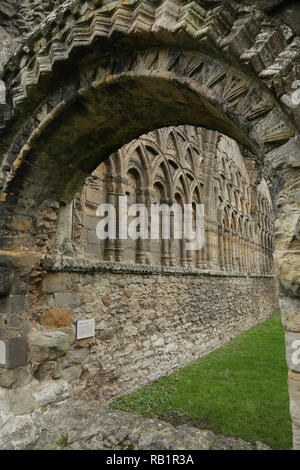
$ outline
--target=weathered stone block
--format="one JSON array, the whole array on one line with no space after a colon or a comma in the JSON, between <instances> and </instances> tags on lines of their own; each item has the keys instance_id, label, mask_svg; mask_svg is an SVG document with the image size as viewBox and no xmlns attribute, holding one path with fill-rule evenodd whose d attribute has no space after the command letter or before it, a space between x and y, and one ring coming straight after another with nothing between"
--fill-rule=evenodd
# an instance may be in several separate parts
<instances>
[{"instance_id":1,"label":"weathered stone block","mask_svg":"<svg viewBox=\"0 0 300 470\"><path fill-rule=\"evenodd\" d=\"M78 365L74 365L63 370L63 375L64 379L68 382L75 380L77 380L80 378L82 371L82 366Z\"/></svg>"},{"instance_id":2,"label":"weathered stone block","mask_svg":"<svg viewBox=\"0 0 300 470\"><path fill-rule=\"evenodd\" d=\"M293 427L293 450L300 450L300 427L296 426L293 422L292 429Z\"/></svg>"},{"instance_id":3,"label":"weathered stone block","mask_svg":"<svg viewBox=\"0 0 300 470\"><path fill-rule=\"evenodd\" d=\"M112 302L112 300L109 294L106 294L102 296L101 299L103 303L105 306L109 306Z\"/></svg>"},{"instance_id":4,"label":"weathered stone block","mask_svg":"<svg viewBox=\"0 0 300 470\"><path fill-rule=\"evenodd\" d=\"M64 380L59 380L53 381L43 382L34 386L32 389L32 394L36 401L37 400L40 405L44 406L48 404L53 403L64 400L69 397L70 393L68 385Z\"/></svg>"},{"instance_id":5,"label":"weathered stone block","mask_svg":"<svg viewBox=\"0 0 300 470\"><path fill-rule=\"evenodd\" d=\"M16 294L11 296L0 299L0 312L10 314L21 313L24 311L25 305L25 295L22 295Z\"/></svg>"},{"instance_id":6,"label":"weathered stone block","mask_svg":"<svg viewBox=\"0 0 300 470\"><path fill-rule=\"evenodd\" d=\"M293 422L296 426L300 427L300 373L289 371L288 376L288 386L290 398L290 409L291 417Z\"/></svg>"},{"instance_id":7,"label":"weathered stone block","mask_svg":"<svg viewBox=\"0 0 300 470\"><path fill-rule=\"evenodd\" d=\"M287 330L291 331L300 332L300 299L293 297L281 297L279 300L282 319L283 324Z\"/></svg>"},{"instance_id":8,"label":"weathered stone block","mask_svg":"<svg viewBox=\"0 0 300 470\"><path fill-rule=\"evenodd\" d=\"M75 294L66 293L62 292L57 292L59 293L55 293L54 296L55 303L57 306L58 307L66 307L76 305L78 302L78 296Z\"/></svg>"},{"instance_id":9,"label":"weathered stone block","mask_svg":"<svg viewBox=\"0 0 300 470\"><path fill-rule=\"evenodd\" d=\"M28 291L28 285L23 279L18 276L15 275L14 277L12 286L11 291L12 294L26 294Z\"/></svg>"},{"instance_id":10,"label":"weathered stone block","mask_svg":"<svg viewBox=\"0 0 300 470\"><path fill-rule=\"evenodd\" d=\"M153 346L156 347L163 347L165 343L164 344L164 339L161 337L159 338L154 341L153 342Z\"/></svg>"},{"instance_id":11,"label":"weathered stone block","mask_svg":"<svg viewBox=\"0 0 300 470\"><path fill-rule=\"evenodd\" d=\"M0 388L0 430L8 420L13 416L11 410L9 395L9 391Z\"/></svg>"},{"instance_id":12,"label":"weathered stone block","mask_svg":"<svg viewBox=\"0 0 300 470\"><path fill-rule=\"evenodd\" d=\"M130 289L124 289L124 294L127 298L131 298L133 293L134 292Z\"/></svg>"},{"instance_id":13,"label":"weathered stone block","mask_svg":"<svg viewBox=\"0 0 300 470\"><path fill-rule=\"evenodd\" d=\"M37 253L29 251L4 251L0 250L0 266L11 268L15 268L20 275L25 275L30 273L33 267L38 265L40 259Z\"/></svg>"},{"instance_id":14,"label":"weathered stone block","mask_svg":"<svg viewBox=\"0 0 300 470\"><path fill-rule=\"evenodd\" d=\"M291 332L286 332L285 336L286 348L286 358L289 369L295 371L300 372L300 331L299 333Z\"/></svg>"},{"instance_id":15,"label":"weathered stone block","mask_svg":"<svg viewBox=\"0 0 300 470\"><path fill-rule=\"evenodd\" d=\"M19 416L12 418L4 425L0 431L0 448L10 450L8 449L17 450L22 449L26 449L31 446L37 441L39 434L37 429L33 422L32 418L27 415Z\"/></svg>"},{"instance_id":16,"label":"weathered stone block","mask_svg":"<svg viewBox=\"0 0 300 470\"><path fill-rule=\"evenodd\" d=\"M61 364L59 360L56 363L56 367L54 373L52 377L55 380L59 379L61 378L63 374Z\"/></svg>"},{"instance_id":17,"label":"weathered stone block","mask_svg":"<svg viewBox=\"0 0 300 470\"><path fill-rule=\"evenodd\" d=\"M72 310L69 308L55 308L44 312L40 320L40 322L44 327L49 328L53 328L57 329L62 327L66 327L72 324Z\"/></svg>"},{"instance_id":18,"label":"weathered stone block","mask_svg":"<svg viewBox=\"0 0 300 470\"><path fill-rule=\"evenodd\" d=\"M28 348L27 337L23 336L11 338L1 340L2 356L3 360L1 361L1 365L7 369L13 369L27 364L28 360Z\"/></svg>"},{"instance_id":19,"label":"weathered stone block","mask_svg":"<svg viewBox=\"0 0 300 470\"><path fill-rule=\"evenodd\" d=\"M48 293L65 292L67 288L67 278L65 274L61 273L51 273L46 276L43 280L42 284L42 288L43 292Z\"/></svg>"},{"instance_id":20,"label":"weathered stone block","mask_svg":"<svg viewBox=\"0 0 300 470\"><path fill-rule=\"evenodd\" d=\"M29 383L30 377L30 373L29 366L24 367L18 367L14 369L10 369L0 368L0 386L7 389L11 388L22 387Z\"/></svg>"},{"instance_id":21,"label":"weathered stone block","mask_svg":"<svg viewBox=\"0 0 300 470\"><path fill-rule=\"evenodd\" d=\"M68 335L60 331L54 331L52 332L32 332L29 336L29 340L30 356L32 363L38 363L62 357L66 355L69 349L70 345Z\"/></svg>"},{"instance_id":22,"label":"weathered stone block","mask_svg":"<svg viewBox=\"0 0 300 470\"><path fill-rule=\"evenodd\" d=\"M90 188L87 188L86 194L86 198L88 201L93 203L97 205L101 204L103 201L103 196L100 191L95 190Z\"/></svg>"},{"instance_id":23,"label":"weathered stone block","mask_svg":"<svg viewBox=\"0 0 300 470\"><path fill-rule=\"evenodd\" d=\"M10 329L19 330L20 332L24 329L25 321L23 316L16 314L10 314L12 315L8 315L6 320L7 322L7 327Z\"/></svg>"},{"instance_id":24,"label":"weathered stone block","mask_svg":"<svg viewBox=\"0 0 300 470\"><path fill-rule=\"evenodd\" d=\"M288 296L299 298L300 292L300 252L295 250L291 251L277 251L274 255L274 262L276 270L279 276L281 289ZM292 234L289 234L292 241L294 234L294 229ZM285 242L288 247L291 240Z\"/></svg>"},{"instance_id":25,"label":"weathered stone block","mask_svg":"<svg viewBox=\"0 0 300 470\"><path fill-rule=\"evenodd\" d=\"M72 344L74 340L75 342L76 336L76 327L73 323L71 326L60 328L60 332L61 330L63 332L68 336L70 344Z\"/></svg>"},{"instance_id":26,"label":"weathered stone block","mask_svg":"<svg viewBox=\"0 0 300 470\"><path fill-rule=\"evenodd\" d=\"M47 380L54 378L59 378L63 374L59 373L58 362L54 361L48 361L40 364L34 374L36 378L40 381Z\"/></svg>"},{"instance_id":27,"label":"weathered stone block","mask_svg":"<svg viewBox=\"0 0 300 470\"><path fill-rule=\"evenodd\" d=\"M31 412L37 407L37 403L33 397L32 393L28 390L23 389L19 389L10 393L10 399L11 409L14 415L23 415Z\"/></svg>"},{"instance_id":28,"label":"weathered stone block","mask_svg":"<svg viewBox=\"0 0 300 470\"><path fill-rule=\"evenodd\" d=\"M85 349L72 349L74 350L70 350L68 354L62 359L62 367L64 368L83 363L87 357L89 352Z\"/></svg>"}]
</instances>

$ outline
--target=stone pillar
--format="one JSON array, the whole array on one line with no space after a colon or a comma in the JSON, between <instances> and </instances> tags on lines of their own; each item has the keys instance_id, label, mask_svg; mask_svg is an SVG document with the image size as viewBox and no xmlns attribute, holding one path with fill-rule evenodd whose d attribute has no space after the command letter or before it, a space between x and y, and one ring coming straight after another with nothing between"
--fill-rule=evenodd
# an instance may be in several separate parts
<instances>
[{"instance_id":1,"label":"stone pillar","mask_svg":"<svg viewBox=\"0 0 300 470\"><path fill-rule=\"evenodd\" d=\"M248 240L245 236L243 239L243 259L244 267L243 272L246 273L248 272L249 252L248 254Z\"/></svg>"},{"instance_id":2,"label":"stone pillar","mask_svg":"<svg viewBox=\"0 0 300 470\"><path fill-rule=\"evenodd\" d=\"M207 219L207 223L206 225L207 229L205 230L206 244L207 264L209 268L215 268L218 264L218 259L217 255L218 249L218 240L217 223L216 225L214 221Z\"/></svg>"},{"instance_id":3,"label":"stone pillar","mask_svg":"<svg viewBox=\"0 0 300 470\"><path fill-rule=\"evenodd\" d=\"M143 238L139 238L137 239L136 250L136 262L139 264L146 264L147 262L146 240L142 239ZM141 187L137 195L137 203L140 204L145 204L147 196L146 191L147 193L146 188Z\"/></svg>"},{"instance_id":4,"label":"stone pillar","mask_svg":"<svg viewBox=\"0 0 300 470\"><path fill-rule=\"evenodd\" d=\"M206 269L207 265L207 228L206 230L207 223L205 217L204 218L204 243L202 248L198 253L198 265L197 267L204 269Z\"/></svg>"},{"instance_id":5,"label":"stone pillar","mask_svg":"<svg viewBox=\"0 0 300 470\"><path fill-rule=\"evenodd\" d=\"M161 238L161 264L164 266L169 266L173 261L174 257L171 251L172 247L172 243L170 243L170 239L165 239ZM171 199L167 199L169 200L165 200L161 201L161 204L166 204L170 206L174 203ZM172 232L172 228L173 218L171 215L170 222L171 226L170 235L171 237ZM182 245L181 250L181 257L184 263L183 247ZM184 240L183 239L179 241L183 244Z\"/></svg>"},{"instance_id":6,"label":"stone pillar","mask_svg":"<svg viewBox=\"0 0 300 470\"><path fill-rule=\"evenodd\" d=\"M215 157L217 140L218 140L218 133L210 130L205 130L201 133L202 139L202 146L204 157L204 170L206 183L203 203L205 204L205 251L207 267L213 269L217 267L218 263L217 252L218 254L218 225L215 201L214 186L214 178L216 173L218 173L218 165Z\"/></svg>"},{"instance_id":7,"label":"stone pillar","mask_svg":"<svg viewBox=\"0 0 300 470\"><path fill-rule=\"evenodd\" d=\"M240 272L245 273L246 271L246 260L245 245L246 241L244 237L240 236L239 237L239 248L240 266Z\"/></svg>"},{"instance_id":8,"label":"stone pillar","mask_svg":"<svg viewBox=\"0 0 300 470\"><path fill-rule=\"evenodd\" d=\"M193 267L194 263L194 254L195 252L186 248L185 253L186 262L186 266L191 267ZM189 242L191 241L186 239L185 241L186 245L188 241ZM188 202L191 204L193 204L190 201ZM192 223L193 225L193 222Z\"/></svg>"},{"instance_id":9,"label":"stone pillar","mask_svg":"<svg viewBox=\"0 0 300 470\"><path fill-rule=\"evenodd\" d=\"M180 263L182 267L188 267L189 264L188 263L187 253L186 246L186 242L184 238L184 236L182 240L180 240L181 244L181 258Z\"/></svg>"},{"instance_id":10,"label":"stone pillar","mask_svg":"<svg viewBox=\"0 0 300 470\"><path fill-rule=\"evenodd\" d=\"M239 272L239 261L238 242L238 234L236 233L232 233L232 261L233 269L235 272Z\"/></svg>"},{"instance_id":11,"label":"stone pillar","mask_svg":"<svg viewBox=\"0 0 300 470\"><path fill-rule=\"evenodd\" d=\"M258 244L254 242L253 245L253 255L254 253L253 260L252 269L253 273L261 274L260 265L260 248Z\"/></svg>"},{"instance_id":12,"label":"stone pillar","mask_svg":"<svg viewBox=\"0 0 300 470\"><path fill-rule=\"evenodd\" d=\"M219 256L219 269L222 271L226 270L225 269L225 261L224 242L224 237L223 226L220 225L219 228L218 240Z\"/></svg>"},{"instance_id":13,"label":"stone pillar","mask_svg":"<svg viewBox=\"0 0 300 470\"><path fill-rule=\"evenodd\" d=\"M240 235L238 233L237 236L237 243L238 263L238 270L239 272L243 272L243 261L242 244L242 239Z\"/></svg>"},{"instance_id":14,"label":"stone pillar","mask_svg":"<svg viewBox=\"0 0 300 470\"><path fill-rule=\"evenodd\" d=\"M245 240L245 271L246 273L250 273L251 271L251 266L252 258L253 254L251 248L251 242L247 237Z\"/></svg>"},{"instance_id":15,"label":"stone pillar","mask_svg":"<svg viewBox=\"0 0 300 470\"><path fill-rule=\"evenodd\" d=\"M273 252L271 248L269 250L269 274L272 274L273 270Z\"/></svg>"},{"instance_id":16,"label":"stone pillar","mask_svg":"<svg viewBox=\"0 0 300 470\"><path fill-rule=\"evenodd\" d=\"M274 266L279 279L279 296L282 321L286 331L286 359L289 370L288 379L288 386L290 398L290 410L293 426L293 450L300 450L300 200L299 196L300 178L300 136L293 138L279 150L275 150L266 156L267 163L273 165L272 174L281 184L277 198L275 209L275 241Z\"/></svg>"},{"instance_id":17,"label":"stone pillar","mask_svg":"<svg viewBox=\"0 0 300 470\"><path fill-rule=\"evenodd\" d=\"M105 260L110 261L116 261L118 248L117 250L117 244L116 240L113 240L108 238L105 240L104 249L104 256ZM108 193L107 202L109 204L111 204L116 210L118 207L118 193L114 188L114 184L112 188Z\"/></svg>"},{"instance_id":18,"label":"stone pillar","mask_svg":"<svg viewBox=\"0 0 300 470\"><path fill-rule=\"evenodd\" d=\"M226 271L232 271L231 252L231 239L230 230L225 228L224 231L224 237L225 257L225 263Z\"/></svg>"},{"instance_id":19,"label":"stone pillar","mask_svg":"<svg viewBox=\"0 0 300 470\"><path fill-rule=\"evenodd\" d=\"M120 197L124 197L126 194L126 189L128 184L128 180L127 176L122 174L123 175L118 175L116 186L117 208L116 206L117 216L117 235L115 251L115 260L118 262L124 261L125 245L126 240L121 240L119 237L120 220L119 215L120 206L119 201L120 203Z\"/></svg>"}]
</instances>

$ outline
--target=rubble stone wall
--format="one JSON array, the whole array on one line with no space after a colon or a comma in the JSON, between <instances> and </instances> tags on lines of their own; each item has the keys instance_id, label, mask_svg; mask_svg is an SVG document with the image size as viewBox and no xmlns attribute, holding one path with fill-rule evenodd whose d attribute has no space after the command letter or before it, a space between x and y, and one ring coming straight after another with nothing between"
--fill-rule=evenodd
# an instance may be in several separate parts
<instances>
[{"instance_id":1,"label":"rubble stone wall","mask_svg":"<svg viewBox=\"0 0 300 470\"><path fill-rule=\"evenodd\" d=\"M115 397L120 396L171 373L224 344L241 332L264 320L277 308L278 296L274 277L241 277L211 273L201 274L195 269L161 267L99 262L95 272L83 272L49 273L42 283L43 293L39 295L36 306L31 309L36 328L37 319L41 332L31 334L36 344L36 335L44 336L48 331L62 332L68 335L70 340L70 349L64 358L54 360L40 348L37 352L31 344L31 360L35 369L35 375L40 381L54 379L58 366L62 369L61 374L71 387L73 393L83 399L97 399L103 404ZM75 325L78 320L95 318L95 337L76 341L75 336Z\"/></svg>"}]
</instances>

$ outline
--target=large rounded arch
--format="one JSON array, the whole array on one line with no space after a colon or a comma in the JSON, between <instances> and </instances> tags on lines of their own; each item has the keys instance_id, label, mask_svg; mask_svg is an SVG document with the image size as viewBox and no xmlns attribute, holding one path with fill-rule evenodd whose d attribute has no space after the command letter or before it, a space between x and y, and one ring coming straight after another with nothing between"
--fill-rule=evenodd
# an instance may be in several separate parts
<instances>
[{"instance_id":1,"label":"large rounded arch","mask_svg":"<svg viewBox=\"0 0 300 470\"><path fill-rule=\"evenodd\" d=\"M1 265L8 266L16 277L23 273L37 275L31 268L36 265L40 274L49 243L45 243L42 250L36 250L36 242L42 226L45 208L55 209L57 202L69 202L86 177L96 166L124 144L144 133L157 128L173 125L189 124L217 130L237 140L255 154L270 182L276 213L276 241L275 264L281 287L281 304L284 325L289 332L287 338L299 335L300 319L299 269L300 263L299 220L300 212L299 201L300 167L298 130L291 116L282 107L279 98L290 93L293 79L269 70L263 55L247 40L240 45L241 24L256 36L263 28L263 20L239 17L239 13L226 3L202 15L197 15L200 5L164 1L151 3L148 10L143 3L114 2L80 9L82 2L69 1L64 3L56 13L44 21L7 65L2 76L5 87L5 102L1 102L0 128L2 136L0 147L1 175L0 214L3 221L1 228ZM300 369L292 364L288 354L291 377L292 416L295 428L295 446L299 448L300 420L297 398ZM291 42L283 34L282 47L287 49ZM205 153L211 151L209 137L204 144ZM12 285L10 280L5 292L9 293ZM274 65L279 57L273 56ZM251 46L255 52L249 56Z\"/></svg>"}]
</instances>

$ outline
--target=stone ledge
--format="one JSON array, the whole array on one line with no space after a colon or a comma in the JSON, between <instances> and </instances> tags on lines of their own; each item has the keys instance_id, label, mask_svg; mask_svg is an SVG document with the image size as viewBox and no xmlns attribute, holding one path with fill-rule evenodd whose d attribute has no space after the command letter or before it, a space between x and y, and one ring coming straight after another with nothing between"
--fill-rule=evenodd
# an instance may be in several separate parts
<instances>
[{"instance_id":1,"label":"stone ledge","mask_svg":"<svg viewBox=\"0 0 300 470\"><path fill-rule=\"evenodd\" d=\"M215 434L210 431L202 430L186 425L175 427L171 424L154 419L144 418L127 412L112 410L106 407L101 407L98 402L90 402L75 400L69 400L58 405L50 406L36 411L30 415L13 417L5 427L10 434L0 431L0 449L67 450L219 450L269 450L269 447L259 442L253 445L240 439Z\"/></svg>"},{"instance_id":2,"label":"stone ledge","mask_svg":"<svg viewBox=\"0 0 300 470\"><path fill-rule=\"evenodd\" d=\"M275 275L249 274L234 272L227 272L190 268L152 265L105 261L101 261L94 259L67 257L59 257L57 256L47 260L47 268L48 272L75 272L86 273L109 272L119 274L161 275L176 276L202 276L223 277L262 278L275 278Z\"/></svg>"}]
</instances>

